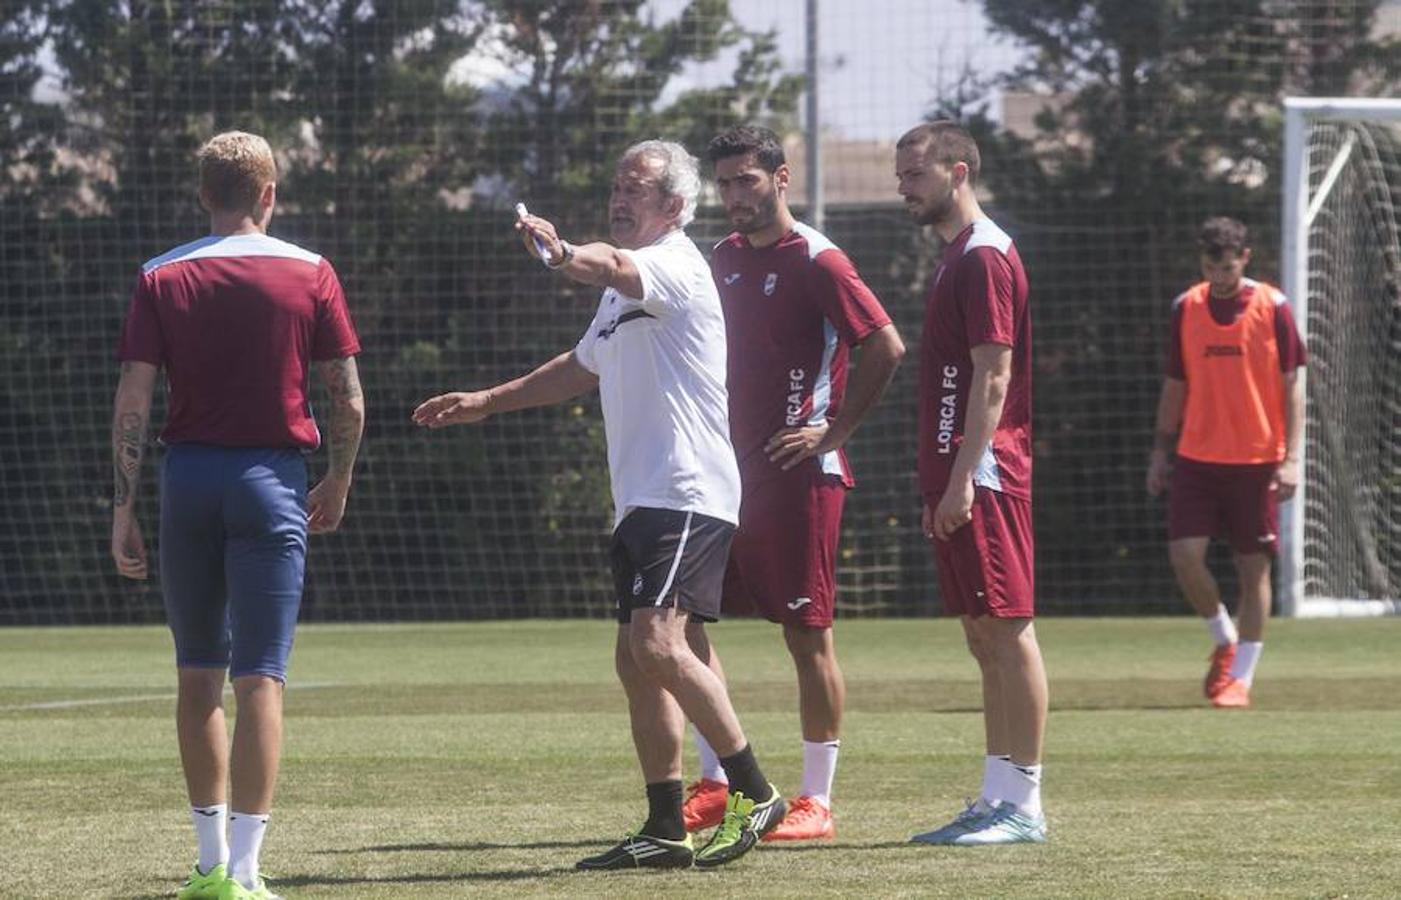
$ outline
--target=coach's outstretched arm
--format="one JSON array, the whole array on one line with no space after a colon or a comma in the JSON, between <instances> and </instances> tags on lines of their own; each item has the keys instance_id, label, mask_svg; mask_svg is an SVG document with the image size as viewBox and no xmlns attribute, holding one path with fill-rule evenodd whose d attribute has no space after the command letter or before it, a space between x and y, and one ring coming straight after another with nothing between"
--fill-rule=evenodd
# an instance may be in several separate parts
<instances>
[{"instance_id":1,"label":"coach's outstretched arm","mask_svg":"<svg viewBox=\"0 0 1401 900\"><path fill-rule=\"evenodd\" d=\"M627 253L605 242L595 242L580 246L573 245L559 237L553 224L537 216L527 215L519 219L516 226L528 251L533 253L534 240L540 240L549 251L549 259L544 263L550 268L558 271L579 282L599 287L611 287L630 298L641 299L644 291L641 274Z\"/></svg>"},{"instance_id":2,"label":"coach's outstretched arm","mask_svg":"<svg viewBox=\"0 0 1401 900\"><path fill-rule=\"evenodd\" d=\"M579 363L572 350L563 353L520 378L480 391L446 393L426 400L413 411L413 421L420 426L434 428L479 422L491 415L562 402L598 388L598 377Z\"/></svg>"},{"instance_id":3,"label":"coach's outstretched arm","mask_svg":"<svg viewBox=\"0 0 1401 900\"><path fill-rule=\"evenodd\" d=\"M318 369L331 399L331 410L327 441L329 459L328 470L322 480L309 492L307 500L308 528L313 534L335 531L343 517L365 421L365 406L356 360L353 356L318 363Z\"/></svg>"},{"instance_id":4,"label":"coach's outstretched arm","mask_svg":"<svg viewBox=\"0 0 1401 900\"><path fill-rule=\"evenodd\" d=\"M153 392L159 369L148 363L133 361L122 363L120 378L115 397L112 431L112 447L114 474L113 514L111 553L119 574L131 579L145 579L148 575L146 549L141 529L135 515L135 500L145 448Z\"/></svg>"}]
</instances>

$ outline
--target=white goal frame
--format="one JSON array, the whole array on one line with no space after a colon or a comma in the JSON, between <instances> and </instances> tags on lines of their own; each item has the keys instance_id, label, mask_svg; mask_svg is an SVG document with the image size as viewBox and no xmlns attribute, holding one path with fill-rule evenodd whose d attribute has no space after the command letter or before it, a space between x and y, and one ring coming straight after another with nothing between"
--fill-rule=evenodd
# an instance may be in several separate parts
<instances>
[{"instance_id":1,"label":"white goal frame","mask_svg":"<svg viewBox=\"0 0 1401 900\"><path fill-rule=\"evenodd\" d=\"M1309 237L1311 222L1334 185L1354 146L1347 141L1331 162L1314 196L1310 196L1308 144L1311 126L1316 122L1337 121L1401 122L1401 98L1285 98L1284 103L1284 162L1282 204L1282 287L1289 300L1299 331L1307 342L1309 302L1308 287ZM1363 599L1310 597L1305 595L1304 554L1308 451L1306 439L1300 445L1301 478L1294 499L1281 505L1279 576L1276 609L1280 615L1299 617L1347 617L1401 614L1401 598Z\"/></svg>"}]
</instances>

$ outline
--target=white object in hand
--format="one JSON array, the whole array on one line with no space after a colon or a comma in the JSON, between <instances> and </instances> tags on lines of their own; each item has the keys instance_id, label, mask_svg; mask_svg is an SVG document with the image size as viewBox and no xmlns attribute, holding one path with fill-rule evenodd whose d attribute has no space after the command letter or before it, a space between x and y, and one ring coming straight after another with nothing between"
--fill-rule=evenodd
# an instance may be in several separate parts
<instances>
[{"instance_id":1,"label":"white object in hand","mask_svg":"<svg viewBox=\"0 0 1401 900\"><path fill-rule=\"evenodd\" d=\"M545 242L539 237L532 233L532 240L537 253L542 262L549 264L551 255ZM515 209L518 219L521 219L528 215L528 209L522 201L515 204Z\"/></svg>"}]
</instances>

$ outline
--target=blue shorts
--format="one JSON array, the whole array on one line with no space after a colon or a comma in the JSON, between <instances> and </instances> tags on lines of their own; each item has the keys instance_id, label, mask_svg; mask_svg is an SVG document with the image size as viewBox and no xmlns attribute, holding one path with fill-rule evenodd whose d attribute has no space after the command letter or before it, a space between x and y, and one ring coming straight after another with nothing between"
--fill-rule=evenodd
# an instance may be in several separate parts
<instances>
[{"instance_id":1,"label":"blue shorts","mask_svg":"<svg viewBox=\"0 0 1401 900\"><path fill-rule=\"evenodd\" d=\"M307 466L299 450L234 448L183 444L171 447L165 455L161 471L160 563L165 605L180 667L229 668L231 677L261 674L284 681L302 594L307 544L306 512Z\"/></svg>"}]
</instances>

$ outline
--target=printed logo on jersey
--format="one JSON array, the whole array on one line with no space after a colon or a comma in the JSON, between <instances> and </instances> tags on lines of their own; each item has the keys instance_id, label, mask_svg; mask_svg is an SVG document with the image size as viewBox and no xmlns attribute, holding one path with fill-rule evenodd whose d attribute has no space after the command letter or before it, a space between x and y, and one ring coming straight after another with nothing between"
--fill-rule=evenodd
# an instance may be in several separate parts
<instances>
[{"instance_id":1,"label":"printed logo on jersey","mask_svg":"<svg viewBox=\"0 0 1401 900\"><path fill-rule=\"evenodd\" d=\"M941 455L947 455L953 452L953 436L957 405L957 384L958 368L953 365L946 365L943 370L942 388L944 392L941 398L937 435L937 452Z\"/></svg>"},{"instance_id":2,"label":"printed logo on jersey","mask_svg":"<svg viewBox=\"0 0 1401 900\"><path fill-rule=\"evenodd\" d=\"M775 291L779 275L775 272L771 272L767 274L763 287L763 291L766 296L772 296Z\"/></svg>"},{"instance_id":3,"label":"printed logo on jersey","mask_svg":"<svg viewBox=\"0 0 1401 900\"><path fill-rule=\"evenodd\" d=\"M786 399L786 423L790 428L801 424L804 410L803 390L804 386L805 370L801 368L792 368L788 374L788 391Z\"/></svg>"},{"instance_id":4,"label":"printed logo on jersey","mask_svg":"<svg viewBox=\"0 0 1401 900\"><path fill-rule=\"evenodd\" d=\"M724 284L727 286L731 285L738 281L741 277L741 273L737 272L730 274L724 278Z\"/></svg>"},{"instance_id":5,"label":"printed logo on jersey","mask_svg":"<svg viewBox=\"0 0 1401 900\"><path fill-rule=\"evenodd\" d=\"M807 597L799 597L786 604L789 609L795 611L806 605L811 603L811 598Z\"/></svg>"},{"instance_id":6,"label":"printed logo on jersey","mask_svg":"<svg viewBox=\"0 0 1401 900\"><path fill-rule=\"evenodd\" d=\"M642 574L640 572L635 575L632 586L632 595L637 596L643 592L644 584Z\"/></svg>"},{"instance_id":7,"label":"printed logo on jersey","mask_svg":"<svg viewBox=\"0 0 1401 900\"><path fill-rule=\"evenodd\" d=\"M1221 357L1237 357L1244 356L1244 351L1242 347L1238 345L1206 345L1204 349L1204 358Z\"/></svg>"}]
</instances>

